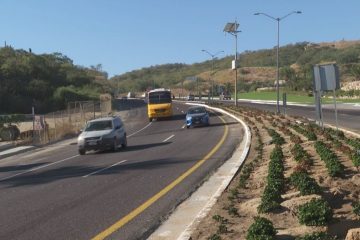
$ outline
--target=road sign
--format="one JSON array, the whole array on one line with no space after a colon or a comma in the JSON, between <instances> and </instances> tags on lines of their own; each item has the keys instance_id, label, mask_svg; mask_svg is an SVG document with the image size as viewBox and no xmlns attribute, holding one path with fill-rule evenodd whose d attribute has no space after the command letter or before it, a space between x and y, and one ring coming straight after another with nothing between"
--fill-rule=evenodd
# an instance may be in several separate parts
<instances>
[{"instance_id":1,"label":"road sign","mask_svg":"<svg viewBox=\"0 0 360 240\"><path fill-rule=\"evenodd\" d=\"M314 68L314 90L317 91L331 91L336 90L340 88L339 71L337 65L335 64L324 64L322 65L315 65Z\"/></svg>"},{"instance_id":2,"label":"road sign","mask_svg":"<svg viewBox=\"0 0 360 240\"><path fill-rule=\"evenodd\" d=\"M333 91L334 106L335 112L336 127L338 130L338 123L337 110L336 97L335 90L339 89L340 87L339 71L337 65L332 63L333 64L323 64L315 65L313 69L313 85L315 100L315 105L317 117L319 121L319 124L323 126L323 119L321 104L321 96L323 91Z\"/></svg>"},{"instance_id":3,"label":"road sign","mask_svg":"<svg viewBox=\"0 0 360 240\"><path fill-rule=\"evenodd\" d=\"M36 115L34 119L34 130L43 130L45 125L44 123L44 119L43 116L40 116Z\"/></svg>"}]
</instances>

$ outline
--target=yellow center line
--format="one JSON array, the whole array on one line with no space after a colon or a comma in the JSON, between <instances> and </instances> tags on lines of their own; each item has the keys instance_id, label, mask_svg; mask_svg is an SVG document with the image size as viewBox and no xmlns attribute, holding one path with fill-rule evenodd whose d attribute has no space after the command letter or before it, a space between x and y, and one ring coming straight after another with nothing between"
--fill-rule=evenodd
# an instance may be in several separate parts
<instances>
[{"instance_id":1,"label":"yellow center line","mask_svg":"<svg viewBox=\"0 0 360 240\"><path fill-rule=\"evenodd\" d=\"M228 132L228 127L226 124L224 133L222 137L215 147L202 159L175 180L168 185L156 194L141 205L128 214L118 221L111 226L92 238L92 240L100 240L104 239L119 229L144 211L154 203L170 191L187 177L193 173L196 170L207 160L219 149L224 142L227 136ZM219 116L222 122L225 123L224 119Z\"/></svg>"}]
</instances>

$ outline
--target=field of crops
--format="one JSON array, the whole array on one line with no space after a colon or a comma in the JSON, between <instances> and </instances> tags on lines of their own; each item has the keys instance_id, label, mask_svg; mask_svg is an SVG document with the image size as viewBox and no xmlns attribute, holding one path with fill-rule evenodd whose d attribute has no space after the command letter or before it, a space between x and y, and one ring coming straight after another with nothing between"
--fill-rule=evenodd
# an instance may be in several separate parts
<instances>
[{"instance_id":1,"label":"field of crops","mask_svg":"<svg viewBox=\"0 0 360 240\"><path fill-rule=\"evenodd\" d=\"M219 240L224 239L280 239L313 240L344 239L349 229L360 228L360 139L348 134L329 128L323 129L305 119L279 115L252 109L228 107L221 106L227 110L239 116L249 125L252 132L252 142L250 152L243 166L226 191L220 198L207 217L204 218L192 236L192 240L199 239Z\"/></svg>"}]
</instances>

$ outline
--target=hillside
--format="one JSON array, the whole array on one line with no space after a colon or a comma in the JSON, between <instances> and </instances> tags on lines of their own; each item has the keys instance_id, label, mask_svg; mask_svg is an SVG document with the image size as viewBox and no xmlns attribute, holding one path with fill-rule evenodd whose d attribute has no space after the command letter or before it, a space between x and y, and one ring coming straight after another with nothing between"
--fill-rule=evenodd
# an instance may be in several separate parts
<instances>
[{"instance_id":1,"label":"hillside","mask_svg":"<svg viewBox=\"0 0 360 240\"><path fill-rule=\"evenodd\" d=\"M72 60L61 53L43 54L38 55L21 49L16 49L7 46L0 49L0 114L19 113L30 113L34 105L36 113L42 112L42 113L66 108L67 102L73 101L90 100L99 99L100 93L110 92L112 88L110 83L107 79L107 74L101 70L101 65L95 66L88 68L74 65Z\"/></svg>"},{"instance_id":2,"label":"hillside","mask_svg":"<svg viewBox=\"0 0 360 240\"><path fill-rule=\"evenodd\" d=\"M360 41L338 41L340 42L320 43L315 43L303 42L284 46L280 48L280 68L281 66L280 78L287 81L287 87L293 90L304 90L311 89L312 79L312 65L327 62L336 62L340 68L341 78L342 82L351 82L356 80L360 80ZM144 91L149 88L157 87L180 88L183 86L185 90L192 91L197 91L197 82L192 81L187 79L192 76L197 76L200 90L207 92L210 87L211 61L200 62L202 63L188 64L169 64L153 66L115 76L109 79L118 85L120 92L135 91ZM273 85L276 75L276 57L275 59L276 48L271 49L264 49L256 51L246 51L240 54L239 87L242 91L248 91L260 87ZM227 56L223 58L216 59L214 63L215 69L213 76L216 85L228 85L228 89L232 87L235 72L230 70L231 62L234 56Z\"/></svg>"}]
</instances>

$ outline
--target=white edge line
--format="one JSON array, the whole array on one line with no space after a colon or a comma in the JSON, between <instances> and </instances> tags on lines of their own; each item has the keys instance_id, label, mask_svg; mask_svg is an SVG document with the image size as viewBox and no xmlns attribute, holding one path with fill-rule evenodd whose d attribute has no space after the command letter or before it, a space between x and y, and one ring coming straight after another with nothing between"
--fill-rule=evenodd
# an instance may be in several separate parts
<instances>
[{"instance_id":1,"label":"white edge line","mask_svg":"<svg viewBox=\"0 0 360 240\"><path fill-rule=\"evenodd\" d=\"M175 136L174 134L164 140L163 142L166 142Z\"/></svg>"},{"instance_id":2,"label":"white edge line","mask_svg":"<svg viewBox=\"0 0 360 240\"><path fill-rule=\"evenodd\" d=\"M106 170L110 168L125 162L128 160L123 160L121 161L116 163L112 165L96 171L86 175L85 175L81 177L85 178L98 173Z\"/></svg>"},{"instance_id":3,"label":"white edge line","mask_svg":"<svg viewBox=\"0 0 360 240\"><path fill-rule=\"evenodd\" d=\"M187 227L180 235L176 240L188 240L190 237L193 230L194 225L207 215L208 213L226 188L228 186L235 175L238 169L243 163L248 154L250 148L251 140L251 133L249 128L244 121L234 115L229 113L222 109L208 106L204 104L197 104L185 103L191 105L196 105L203 106L210 109L227 115L233 118L242 124L245 130L245 137L239 146L246 145L242 153L238 162L237 166L234 166L233 170L233 174L223 179L223 181L221 185L216 192L208 201L197 215Z\"/></svg>"},{"instance_id":4,"label":"white edge line","mask_svg":"<svg viewBox=\"0 0 360 240\"><path fill-rule=\"evenodd\" d=\"M151 125L151 121L150 123L146 125L146 126L139 130L127 136L128 137L130 137L142 131Z\"/></svg>"},{"instance_id":5,"label":"white edge line","mask_svg":"<svg viewBox=\"0 0 360 240\"><path fill-rule=\"evenodd\" d=\"M22 175L28 173L44 168L52 165L66 161L74 158L79 156L81 155L74 155L74 156L63 159L55 162L44 165L37 167L31 169L24 172L19 173L11 176L9 176L5 178L0 179L0 182L6 180Z\"/></svg>"}]
</instances>

